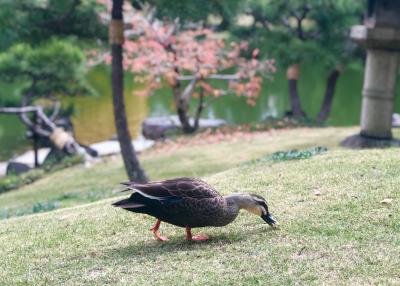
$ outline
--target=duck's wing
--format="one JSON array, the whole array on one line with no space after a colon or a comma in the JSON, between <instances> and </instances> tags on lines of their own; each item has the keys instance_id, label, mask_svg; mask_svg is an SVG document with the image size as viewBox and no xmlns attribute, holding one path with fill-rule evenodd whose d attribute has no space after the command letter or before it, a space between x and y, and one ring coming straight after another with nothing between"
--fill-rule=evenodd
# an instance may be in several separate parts
<instances>
[{"instance_id":1,"label":"duck's wing","mask_svg":"<svg viewBox=\"0 0 400 286\"><path fill-rule=\"evenodd\" d=\"M219 209L223 199L217 191L203 181L197 179L187 178L177 178L177 179L141 184L131 182L123 184L133 192L130 197L113 203L114 206L138 213L145 213L167 222L180 226L198 226L209 225L209 219L210 213L215 213L215 209ZM206 221L203 220L206 216Z\"/></svg>"},{"instance_id":2,"label":"duck's wing","mask_svg":"<svg viewBox=\"0 0 400 286\"><path fill-rule=\"evenodd\" d=\"M202 199L220 197L220 194L212 187L205 182L198 179L190 178L182 177L184 178L179 178L161 181L153 182L142 184L131 182L127 183L123 183L130 190L139 192L146 196L163 200L168 200L180 198Z\"/></svg>"}]
</instances>

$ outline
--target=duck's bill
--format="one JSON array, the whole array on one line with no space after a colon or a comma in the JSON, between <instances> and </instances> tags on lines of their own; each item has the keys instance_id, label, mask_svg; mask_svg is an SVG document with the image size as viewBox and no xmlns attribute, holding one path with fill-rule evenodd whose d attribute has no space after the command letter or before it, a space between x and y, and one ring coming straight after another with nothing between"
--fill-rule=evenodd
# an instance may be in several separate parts
<instances>
[{"instance_id":1,"label":"duck's bill","mask_svg":"<svg viewBox=\"0 0 400 286\"><path fill-rule=\"evenodd\" d=\"M278 227L278 223L277 220L271 215L270 214L262 216L262 219L268 224L272 227Z\"/></svg>"}]
</instances>

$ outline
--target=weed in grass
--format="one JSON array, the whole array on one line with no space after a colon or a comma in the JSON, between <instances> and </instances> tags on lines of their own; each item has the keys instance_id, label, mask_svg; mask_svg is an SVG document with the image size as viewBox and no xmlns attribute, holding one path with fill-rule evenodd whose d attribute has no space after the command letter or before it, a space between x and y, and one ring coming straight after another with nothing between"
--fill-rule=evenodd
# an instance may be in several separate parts
<instances>
[{"instance_id":1,"label":"weed in grass","mask_svg":"<svg viewBox=\"0 0 400 286\"><path fill-rule=\"evenodd\" d=\"M320 146L316 147L315 147L304 150L299 150L295 149L287 151L279 151L272 153L274 154L269 154L248 162L247 162L242 165L251 165L257 163L275 162L292 160L296 160L307 159L313 157L313 156L325 153L328 151L328 148Z\"/></svg>"},{"instance_id":2,"label":"weed in grass","mask_svg":"<svg viewBox=\"0 0 400 286\"><path fill-rule=\"evenodd\" d=\"M32 208L32 213L36 213L50 211L58 208L59 204L57 201L46 201L48 202L40 203L40 202L33 205Z\"/></svg>"}]
</instances>

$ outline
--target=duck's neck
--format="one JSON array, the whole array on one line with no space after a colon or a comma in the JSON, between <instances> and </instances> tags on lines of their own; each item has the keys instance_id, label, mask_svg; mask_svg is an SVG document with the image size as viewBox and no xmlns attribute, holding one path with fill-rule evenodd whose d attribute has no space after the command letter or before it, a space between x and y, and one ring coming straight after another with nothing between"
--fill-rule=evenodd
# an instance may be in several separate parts
<instances>
[{"instance_id":1,"label":"duck's neck","mask_svg":"<svg viewBox=\"0 0 400 286\"><path fill-rule=\"evenodd\" d=\"M248 195L242 194L232 194L230 195L224 196L224 199L226 203L225 207L221 210L223 211L218 215L218 219L215 220L214 225L217 226L223 226L228 224L231 222L236 218L238 214L240 209L247 209L251 208L251 201Z\"/></svg>"},{"instance_id":2,"label":"duck's neck","mask_svg":"<svg viewBox=\"0 0 400 286\"><path fill-rule=\"evenodd\" d=\"M235 205L238 210L243 209L244 209L256 215L261 216L262 212L258 206L257 208L257 204L251 196L247 194L239 193L237 194L232 194L224 197L228 203L228 205L230 204Z\"/></svg>"},{"instance_id":3,"label":"duck's neck","mask_svg":"<svg viewBox=\"0 0 400 286\"><path fill-rule=\"evenodd\" d=\"M230 203L234 204L240 209L249 209L253 207L254 205L254 201L249 195L240 193L235 193L237 194L232 194L225 196L224 197L228 203L229 204Z\"/></svg>"}]
</instances>

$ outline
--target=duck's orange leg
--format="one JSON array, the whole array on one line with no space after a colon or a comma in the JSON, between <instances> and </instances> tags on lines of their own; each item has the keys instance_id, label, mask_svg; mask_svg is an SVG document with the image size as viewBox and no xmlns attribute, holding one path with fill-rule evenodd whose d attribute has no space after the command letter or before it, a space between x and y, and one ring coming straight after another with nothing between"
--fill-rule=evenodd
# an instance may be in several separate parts
<instances>
[{"instance_id":1,"label":"duck's orange leg","mask_svg":"<svg viewBox=\"0 0 400 286\"><path fill-rule=\"evenodd\" d=\"M161 235L159 231L160 223L161 225L161 221L162 220L158 219L155 224L150 230L154 233L154 235L158 241L166 241L169 239L166 237Z\"/></svg>"},{"instance_id":2,"label":"duck's orange leg","mask_svg":"<svg viewBox=\"0 0 400 286\"><path fill-rule=\"evenodd\" d=\"M186 230L186 239L189 241L205 241L209 239L209 237L207 235L203 234L192 235L191 230L191 228L187 227Z\"/></svg>"}]
</instances>

